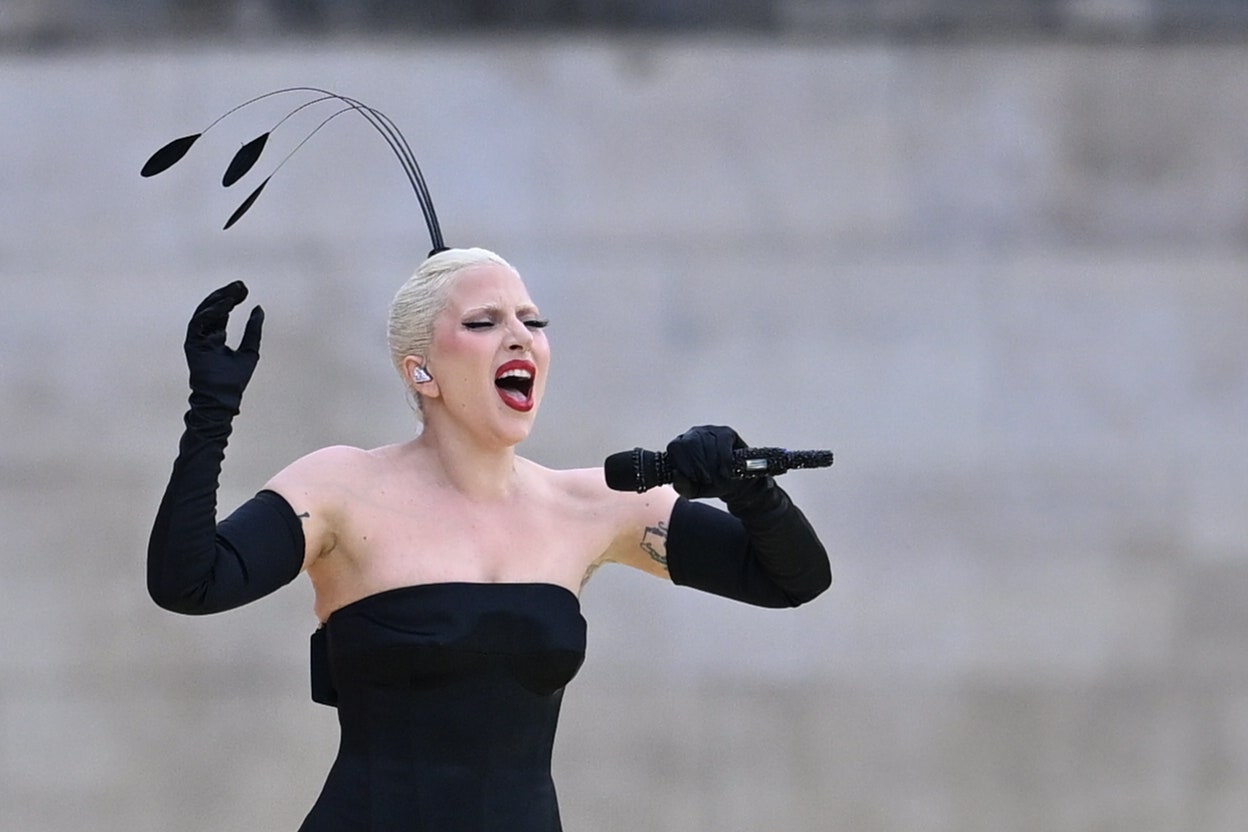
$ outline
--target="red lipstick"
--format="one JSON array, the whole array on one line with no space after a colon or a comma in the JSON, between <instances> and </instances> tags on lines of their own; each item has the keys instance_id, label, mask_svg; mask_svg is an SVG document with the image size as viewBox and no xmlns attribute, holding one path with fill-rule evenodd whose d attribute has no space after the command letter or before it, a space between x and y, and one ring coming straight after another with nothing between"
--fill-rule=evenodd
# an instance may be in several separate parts
<instances>
[{"instance_id":1,"label":"red lipstick","mask_svg":"<svg viewBox=\"0 0 1248 832\"><path fill-rule=\"evenodd\" d=\"M495 375L495 385L500 397L508 407L521 412L528 412L536 405L533 395L536 367L533 362L525 360L512 360L505 363L498 368Z\"/></svg>"}]
</instances>

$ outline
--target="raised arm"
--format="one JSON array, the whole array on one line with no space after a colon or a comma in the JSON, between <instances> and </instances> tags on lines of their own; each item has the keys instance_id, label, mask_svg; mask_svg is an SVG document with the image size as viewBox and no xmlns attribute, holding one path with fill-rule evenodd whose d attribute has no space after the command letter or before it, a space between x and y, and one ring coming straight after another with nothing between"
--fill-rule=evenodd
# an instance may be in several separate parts
<instances>
[{"instance_id":1,"label":"raised arm","mask_svg":"<svg viewBox=\"0 0 1248 832\"><path fill-rule=\"evenodd\" d=\"M162 608L184 614L208 614L237 607L270 593L294 579L304 566L305 548L301 522L282 495L262 490L219 524L216 520L218 479L234 416L238 414L242 395L258 361L264 310L254 307L237 350L226 346L226 325L230 311L247 297L247 289L240 280L211 293L196 310L189 323L185 344L191 391L179 451L150 535L147 559L147 585L150 596Z\"/></svg>"},{"instance_id":2,"label":"raised arm","mask_svg":"<svg viewBox=\"0 0 1248 832\"><path fill-rule=\"evenodd\" d=\"M614 547L615 559L657 574L667 574L673 582L758 606L779 608L797 606L816 597L830 586L832 579L827 552L805 516L771 477L743 480L732 478L733 450L745 445L732 428L705 426L691 429L667 445L667 457L673 472L673 489L655 489L669 496L659 496L648 506L638 502L624 538ZM692 500L713 496L724 500L728 511Z\"/></svg>"}]
</instances>

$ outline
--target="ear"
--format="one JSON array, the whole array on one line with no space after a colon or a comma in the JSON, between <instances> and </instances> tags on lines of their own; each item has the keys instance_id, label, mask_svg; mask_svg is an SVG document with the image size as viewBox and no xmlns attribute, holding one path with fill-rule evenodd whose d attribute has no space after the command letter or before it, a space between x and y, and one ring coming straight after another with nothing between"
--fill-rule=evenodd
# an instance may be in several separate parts
<instances>
[{"instance_id":1,"label":"ear","mask_svg":"<svg viewBox=\"0 0 1248 832\"><path fill-rule=\"evenodd\" d=\"M419 395L430 398L436 398L441 394L436 381L427 370L424 365L424 361L420 357L409 355L404 358L402 362L403 376L409 387Z\"/></svg>"}]
</instances>

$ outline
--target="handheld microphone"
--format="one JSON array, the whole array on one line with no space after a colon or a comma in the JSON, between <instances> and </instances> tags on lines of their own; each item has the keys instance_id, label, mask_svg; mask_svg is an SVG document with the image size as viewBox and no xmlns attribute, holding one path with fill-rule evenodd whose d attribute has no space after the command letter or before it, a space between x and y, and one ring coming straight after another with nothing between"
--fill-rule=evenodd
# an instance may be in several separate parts
<instances>
[{"instance_id":1,"label":"handheld microphone","mask_svg":"<svg viewBox=\"0 0 1248 832\"><path fill-rule=\"evenodd\" d=\"M642 492L674 481L666 452L645 450L639 447L630 451L618 452L607 457L604 462L604 472L607 485L613 490ZM833 452L826 450L792 451L778 447L739 448L733 451L734 461L732 475L734 479L747 479L778 475L791 469L827 467L833 465Z\"/></svg>"}]
</instances>

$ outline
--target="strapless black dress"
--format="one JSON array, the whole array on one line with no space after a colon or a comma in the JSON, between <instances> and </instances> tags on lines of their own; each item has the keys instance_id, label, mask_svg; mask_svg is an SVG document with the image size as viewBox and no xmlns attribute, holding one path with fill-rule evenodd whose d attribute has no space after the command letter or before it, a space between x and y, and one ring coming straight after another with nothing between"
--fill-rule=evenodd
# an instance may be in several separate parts
<instances>
[{"instance_id":1,"label":"strapless black dress","mask_svg":"<svg viewBox=\"0 0 1248 832\"><path fill-rule=\"evenodd\" d=\"M550 763L563 688L573 677L584 659L586 628L577 597L565 587L540 583L441 583L398 588L363 598L334 612L314 640L314 687L337 705L341 734L340 748L322 791L299 832L560 832L561 827ZM317 638L329 677L317 680Z\"/></svg>"}]
</instances>

